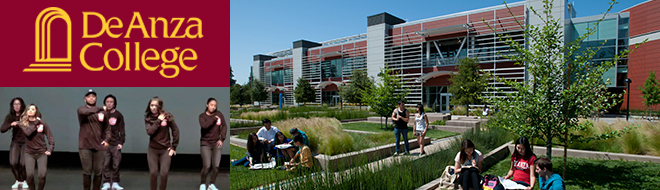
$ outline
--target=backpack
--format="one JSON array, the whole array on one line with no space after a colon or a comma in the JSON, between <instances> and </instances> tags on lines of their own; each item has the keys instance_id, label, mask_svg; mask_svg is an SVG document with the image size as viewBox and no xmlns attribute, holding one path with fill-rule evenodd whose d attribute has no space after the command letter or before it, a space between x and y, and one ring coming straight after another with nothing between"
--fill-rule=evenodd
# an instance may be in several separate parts
<instances>
[{"instance_id":1,"label":"backpack","mask_svg":"<svg viewBox=\"0 0 660 190\"><path fill-rule=\"evenodd\" d=\"M454 166L446 166L445 170L444 171L441 176L442 181L440 187L443 188L447 188L454 189L449 187L453 187L453 185L457 175L454 172Z\"/></svg>"},{"instance_id":2,"label":"backpack","mask_svg":"<svg viewBox=\"0 0 660 190\"><path fill-rule=\"evenodd\" d=\"M498 180L497 176L489 174L488 174L484 176L483 181L482 188L485 190L492 190L499 184L499 180Z\"/></svg>"}]
</instances>

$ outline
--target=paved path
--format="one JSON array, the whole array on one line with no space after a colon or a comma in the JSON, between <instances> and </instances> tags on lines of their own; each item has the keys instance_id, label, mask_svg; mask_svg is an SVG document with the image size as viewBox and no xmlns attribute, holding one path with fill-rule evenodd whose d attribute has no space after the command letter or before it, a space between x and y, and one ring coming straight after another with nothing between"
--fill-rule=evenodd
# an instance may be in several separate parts
<instances>
[{"instance_id":1,"label":"paved path","mask_svg":"<svg viewBox=\"0 0 660 190\"><path fill-rule=\"evenodd\" d=\"M366 131L355 130L343 129L343 131L355 133L368 134L378 134L378 132L374 132Z\"/></svg>"}]
</instances>

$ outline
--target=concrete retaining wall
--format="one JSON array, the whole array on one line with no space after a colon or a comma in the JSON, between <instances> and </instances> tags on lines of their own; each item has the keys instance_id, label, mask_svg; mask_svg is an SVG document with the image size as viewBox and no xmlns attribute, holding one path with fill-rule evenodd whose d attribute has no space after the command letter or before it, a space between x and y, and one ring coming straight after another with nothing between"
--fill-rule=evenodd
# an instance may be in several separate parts
<instances>
[{"instance_id":1,"label":"concrete retaining wall","mask_svg":"<svg viewBox=\"0 0 660 190\"><path fill-rule=\"evenodd\" d=\"M639 155L631 154L617 153L603 152L583 150L569 149L567 151L568 157L587 158L605 160L615 160L634 161L649 162L660 163L660 157L656 156ZM564 153L563 147L553 147L552 152L552 157L563 157ZM539 146L533 146L533 152L538 156L542 155L546 155L547 148ZM515 147L513 143L508 147L512 153Z\"/></svg>"},{"instance_id":2,"label":"concrete retaining wall","mask_svg":"<svg viewBox=\"0 0 660 190\"><path fill-rule=\"evenodd\" d=\"M369 160L360 160L362 159L368 159L372 160L381 158L389 156L394 153L395 147L395 143L391 143L393 144L384 145L353 152L338 155L330 156L321 154L314 156L319 162L321 167L326 171L335 171L344 167L350 167L357 163L355 162L365 161L365 162ZM409 140L409 149L414 149L419 147L419 144L417 143L417 139ZM428 136L424 140L424 144L426 145L430 144L431 140ZM404 142L400 142L401 149L403 149Z\"/></svg>"}]
</instances>

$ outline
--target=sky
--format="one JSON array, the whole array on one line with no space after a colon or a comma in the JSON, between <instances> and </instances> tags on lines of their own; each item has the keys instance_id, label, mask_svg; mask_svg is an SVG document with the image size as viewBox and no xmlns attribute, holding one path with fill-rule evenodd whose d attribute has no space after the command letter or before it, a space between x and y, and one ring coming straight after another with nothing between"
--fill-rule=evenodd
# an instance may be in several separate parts
<instances>
[{"instance_id":1,"label":"sky","mask_svg":"<svg viewBox=\"0 0 660 190\"><path fill-rule=\"evenodd\" d=\"M230 61L234 76L238 84L243 84L247 82L250 74L250 68L253 64L253 55L269 53L292 48L293 42L302 39L316 42L320 42L360 34L366 33L368 16L386 12L409 22L439 16L504 4L498 0L441 0L425 1L415 0L411 1L395 0L340 0L330 1L308 0L230 0ZM578 17L590 16L600 14L607 10L610 0L568 0L574 4ZM611 12L617 12L646 1L647 0L618 0ZM507 2L519 2L520 0Z\"/></svg>"}]
</instances>

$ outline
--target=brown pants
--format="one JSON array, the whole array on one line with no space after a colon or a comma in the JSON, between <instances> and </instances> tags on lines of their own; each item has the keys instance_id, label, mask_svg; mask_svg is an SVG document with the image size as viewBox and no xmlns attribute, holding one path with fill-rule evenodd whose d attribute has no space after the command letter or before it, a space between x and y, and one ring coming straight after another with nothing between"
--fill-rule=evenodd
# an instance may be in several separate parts
<instances>
[{"instance_id":1,"label":"brown pants","mask_svg":"<svg viewBox=\"0 0 660 190\"><path fill-rule=\"evenodd\" d=\"M46 176L47 170L47 158L48 156L43 153L37 154L27 154L26 152L25 157L26 171L27 179L27 183L29 187L30 190L34 190L36 186L35 185L34 175L35 167L36 165L38 168L38 174L39 182L37 190L43 190L45 185Z\"/></svg>"},{"instance_id":2,"label":"brown pants","mask_svg":"<svg viewBox=\"0 0 660 190\"><path fill-rule=\"evenodd\" d=\"M10 154L9 152L10 157L9 159L12 171L13 174L16 180L22 182L26 180L25 162L25 158L26 144L20 144L12 142L10 146Z\"/></svg>"},{"instance_id":3,"label":"brown pants","mask_svg":"<svg viewBox=\"0 0 660 190\"><path fill-rule=\"evenodd\" d=\"M210 184L214 184L218 174L220 161L221 161L221 149L216 146L201 146L201 155L203 163L203 167L201 173L201 184L206 184L207 174L208 176L209 171L211 171L211 175ZM212 164L213 168L211 170L211 166Z\"/></svg>"},{"instance_id":4,"label":"brown pants","mask_svg":"<svg viewBox=\"0 0 660 190\"><path fill-rule=\"evenodd\" d=\"M168 149L156 149L149 147L147 154L148 163L150 174L150 184L151 190L157 190L157 180L159 173L161 180L160 186L160 190L166 190L167 183L170 166L171 162L171 158L168 154Z\"/></svg>"},{"instance_id":5,"label":"brown pants","mask_svg":"<svg viewBox=\"0 0 660 190\"><path fill-rule=\"evenodd\" d=\"M105 150L83 149L79 149L79 154L83 169L83 184L84 190L89 190L92 183L92 175L94 175L92 190L100 190L102 178L102 174L106 152Z\"/></svg>"},{"instance_id":6,"label":"brown pants","mask_svg":"<svg viewBox=\"0 0 660 190\"><path fill-rule=\"evenodd\" d=\"M106 152L104 164L104 175L103 182L105 183L120 182L119 168L122 156L121 154L121 150L118 149L117 146L109 146Z\"/></svg>"}]
</instances>

